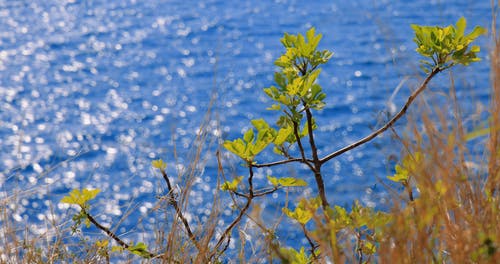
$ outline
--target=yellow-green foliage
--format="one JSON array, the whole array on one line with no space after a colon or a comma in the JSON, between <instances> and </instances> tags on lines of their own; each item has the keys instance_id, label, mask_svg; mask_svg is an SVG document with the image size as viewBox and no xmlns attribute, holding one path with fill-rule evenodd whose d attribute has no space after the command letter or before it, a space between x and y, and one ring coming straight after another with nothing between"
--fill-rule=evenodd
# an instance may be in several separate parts
<instances>
[{"instance_id":1,"label":"yellow-green foliage","mask_svg":"<svg viewBox=\"0 0 500 264\"><path fill-rule=\"evenodd\" d=\"M99 189L90 190L88 189L82 189L81 191L77 189L75 189L71 191L69 195L62 198L60 202L65 203L79 205L82 209L87 209L89 201L95 198L100 191Z\"/></svg>"},{"instance_id":2,"label":"yellow-green foliage","mask_svg":"<svg viewBox=\"0 0 500 264\"><path fill-rule=\"evenodd\" d=\"M239 138L232 141L228 141L224 142L224 147L228 150L237 155L241 158L247 162L252 162L255 156L261 152L270 144L275 140L276 136L276 131L270 127L263 119L258 119L256 120L252 120L252 123L257 130L257 135L255 138L255 133L253 129L250 129L245 132L243 138Z\"/></svg>"},{"instance_id":3,"label":"yellow-green foliage","mask_svg":"<svg viewBox=\"0 0 500 264\"><path fill-rule=\"evenodd\" d=\"M415 32L415 36L414 40L417 45L416 51L423 56L431 59L432 63L424 61L424 64L431 67L423 68L428 72L434 67L438 67L443 69L458 64L468 65L472 62L476 62L481 59L476 56L480 50L479 46L473 45L469 45L479 36L486 33L486 29L476 26L471 33L465 35L466 21L463 17L458 20L456 26L450 25L446 27L432 26L427 26L411 25Z\"/></svg>"},{"instance_id":4,"label":"yellow-green foliage","mask_svg":"<svg viewBox=\"0 0 500 264\"><path fill-rule=\"evenodd\" d=\"M284 208L282 209L285 214L289 217L295 220L299 223L303 225L304 225L312 219L314 215L316 210L318 209L321 204L321 202L319 198L308 199L301 199L294 210L292 212L289 208Z\"/></svg>"},{"instance_id":5,"label":"yellow-green foliage","mask_svg":"<svg viewBox=\"0 0 500 264\"><path fill-rule=\"evenodd\" d=\"M158 160L153 160L151 163L152 167L153 167L160 170L165 170L167 166L167 164L161 159L156 159Z\"/></svg>"}]
</instances>

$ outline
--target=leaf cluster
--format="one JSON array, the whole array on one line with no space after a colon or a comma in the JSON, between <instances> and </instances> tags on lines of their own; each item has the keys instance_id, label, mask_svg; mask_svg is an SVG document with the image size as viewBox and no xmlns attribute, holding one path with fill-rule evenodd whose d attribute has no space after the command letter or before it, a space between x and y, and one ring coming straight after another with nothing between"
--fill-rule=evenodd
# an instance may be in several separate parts
<instances>
[{"instance_id":1,"label":"leaf cluster","mask_svg":"<svg viewBox=\"0 0 500 264\"><path fill-rule=\"evenodd\" d=\"M399 165L399 164L395 166L395 174L392 176L387 176L388 179L394 182L402 183L403 184L407 184L409 180L412 173L415 173L424 160L423 158L423 154L419 152L416 152L411 155L408 155L404 157L401 165Z\"/></svg>"},{"instance_id":2,"label":"leaf cluster","mask_svg":"<svg viewBox=\"0 0 500 264\"><path fill-rule=\"evenodd\" d=\"M281 257L283 258L284 262L284 263L295 264L300 264L313 263L314 259L314 258L311 253L309 256L306 252L304 247L301 247L300 251L298 251L292 248L287 248L283 247L279 249Z\"/></svg>"},{"instance_id":3,"label":"leaf cluster","mask_svg":"<svg viewBox=\"0 0 500 264\"><path fill-rule=\"evenodd\" d=\"M283 111L284 115L280 117L277 123L281 128L291 127L295 124L299 124L303 117L303 112L308 109L321 110L325 105L324 100L326 96L320 85L316 83L318 77L321 71L318 66L327 62L332 57L333 53L327 50L316 50L322 36L321 34L315 35L315 28L311 28L306 33L305 37L301 34L294 35L285 33L284 37L281 41L286 50L274 63L281 69L273 75L276 85L264 89L265 94L275 102L268 110L278 110ZM301 136L308 135L303 132Z\"/></svg>"},{"instance_id":4,"label":"leaf cluster","mask_svg":"<svg viewBox=\"0 0 500 264\"><path fill-rule=\"evenodd\" d=\"M288 177L278 178L270 176L267 176L268 179L271 184L275 187L300 187L307 186L307 182L301 179L294 178L292 177Z\"/></svg>"},{"instance_id":5,"label":"leaf cluster","mask_svg":"<svg viewBox=\"0 0 500 264\"><path fill-rule=\"evenodd\" d=\"M63 197L61 200L62 203L65 203L77 205L81 207L82 209L87 210L89 206L88 203L91 200L95 198L100 191L99 189L89 190L91 189L82 189L81 191L77 189L75 189L70 192L68 196Z\"/></svg>"},{"instance_id":6,"label":"leaf cluster","mask_svg":"<svg viewBox=\"0 0 500 264\"><path fill-rule=\"evenodd\" d=\"M486 33L487 30L477 25L469 34L465 35L466 19L462 17L457 21L456 26L450 25L446 27L432 26L423 26L412 24L411 26L415 32L414 42L418 45L416 51L423 56L431 59L431 61L422 61L422 67L424 71L429 72L434 68L445 69L457 64L467 65L480 60L476 54L480 51L480 47L476 45L469 45L478 37Z\"/></svg>"},{"instance_id":7,"label":"leaf cluster","mask_svg":"<svg viewBox=\"0 0 500 264\"><path fill-rule=\"evenodd\" d=\"M282 210L286 215L292 219L293 219L302 225L304 225L312 219L314 215L316 210L320 207L321 203L321 201L319 197L315 197L317 198L307 199L301 199L294 210L293 211L287 208L283 208Z\"/></svg>"},{"instance_id":8,"label":"leaf cluster","mask_svg":"<svg viewBox=\"0 0 500 264\"><path fill-rule=\"evenodd\" d=\"M251 121L252 124L257 131L257 135L254 129L249 129L244 133L243 138L239 138L232 141L225 141L223 145L227 150L235 154L248 163L252 163L256 155L263 151L268 146L273 143L277 146L282 145L288 138L292 131L289 127L282 128L278 130L274 129L263 119L256 119Z\"/></svg>"}]
</instances>

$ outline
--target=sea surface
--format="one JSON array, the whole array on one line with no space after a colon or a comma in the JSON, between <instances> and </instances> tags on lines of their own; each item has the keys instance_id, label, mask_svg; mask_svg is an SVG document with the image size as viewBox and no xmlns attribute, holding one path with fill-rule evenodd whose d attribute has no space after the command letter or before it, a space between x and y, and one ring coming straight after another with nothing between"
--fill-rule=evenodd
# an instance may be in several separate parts
<instances>
[{"instance_id":1,"label":"sea surface","mask_svg":"<svg viewBox=\"0 0 500 264\"><path fill-rule=\"evenodd\" d=\"M0 0L0 208L7 208L9 221L25 226L34 236L50 232L49 220L66 221L74 210L58 201L74 188L97 188L101 190L91 211L108 227L120 223L117 232L128 238L152 239L152 230L160 224L155 209L159 197L166 194L166 186L159 172L151 168L151 160L162 158L178 192L188 177L193 180L186 214L192 223L204 223L210 214L218 175L216 155L218 148L227 178L247 173L239 160L219 147L221 142L239 137L250 125L250 119L263 118L272 124L279 114L265 109L272 104L261 89L273 85L274 61L283 51L280 40L284 33L303 33L313 26L324 35L319 48L333 50L334 56L323 68L319 81L328 97L325 109L315 113L318 126L317 140L322 156L355 141L368 134L404 103L410 92L425 75L419 68L410 23L447 26L463 16L467 18L469 30L475 25L491 28L491 2L467 0L376 0L329 1L259 0L254 1L184 0L147 1L133 0L42 0ZM328 196L331 204L350 205L355 199L368 206L383 208L388 198L386 190L380 183L390 174L395 162L388 157L401 154L401 146L393 142L390 132L359 148L334 159L324 168ZM458 67L453 70L458 99L463 105L465 114L475 112L477 105L487 105L489 94L489 38L479 39L483 61L466 68ZM256 170L256 185L267 186L266 175L301 177L310 183L309 187L291 191L291 199L315 194L313 177L302 166L285 166ZM285 191L280 191L258 202L271 222L279 213L287 198ZM277 234L293 245L305 244L301 233L294 234L293 222L285 221ZM448 92L450 74L445 73L432 82L426 97ZM220 229L229 223L235 212L223 201ZM281 160L269 150L257 158L259 162ZM394 129L404 132L406 119L401 119ZM201 154L197 157L196 148L202 146ZM197 137L205 138L202 145Z\"/></svg>"}]
</instances>

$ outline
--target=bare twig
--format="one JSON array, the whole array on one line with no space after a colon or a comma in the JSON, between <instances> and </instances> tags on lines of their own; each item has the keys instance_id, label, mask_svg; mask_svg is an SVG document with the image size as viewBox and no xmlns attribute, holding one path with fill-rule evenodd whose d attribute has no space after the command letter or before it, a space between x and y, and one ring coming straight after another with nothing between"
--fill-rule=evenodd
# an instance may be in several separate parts
<instances>
[{"instance_id":1,"label":"bare twig","mask_svg":"<svg viewBox=\"0 0 500 264\"><path fill-rule=\"evenodd\" d=\"M213 251L209 259L212 259L216 254L220 254L224 252L225 248L220 252L217 252L226 239L230 240L232 230L243 218L243 217L249 209L254 197L253 182L253 166L251 162L248 162L249 174L248 182L249 186L249 192L245 199L247 200L245 204L241 209L238 215L225 230L217 242L213 249Z\"/></svg>"},{"instance_id":2,"label":"bare twig","mask_svg":"<svg viewBox=\"0 0 500 264\"><path fill-rule=\"evenodd\" d=\"M272 167L278 165L279 165L296 162L301 162L304 160L301 158L292 158L294 159L290 159L273 162L269 163L257 164L253 164L253 166L257 168L266 167ZM311 160L308 160L306 161L311 162Z\"/></svg>"},{"instance_id":3,"label":"bare twig","mask_svg":"<svg viewBox=\"0 0 500 264\"><path fill-rule=\"evenodd\" d=\"M383 126L369 135L362 139L349 145L330 154L326 156L320 160L321 163L325 163L333 158L368 142L384 132L389 128L394 125L394 123L402 117L406 112L408 108L415 99L427 86L429 82L435 75L443 70L442 68L434 68L424 80L418 89L417 89L410 95L405 104L399 112L390 120Z\"/></svg>"},{"instance_id":4,"label":"bare twig","mask_svg":"<svg viewBox=\"0 0 500 264\"><path fill-rule=\"evenodd\" d=\"M83 213L91 223L104 232L110 237L118 243L122 248L127 249L131 247L131 246L118 237L116 234L95 220L92 215L90 215L83 207L82 209ZM150 258L158 257L158 256L148 251L147 254Z\"/></svg>"},{"instance_id":5,"label":"bare twig","mask_svg":"<svg viewBox=\"0 0 500 264\"><path fill-rule=\"evenodd\" d=\"M167 184L168 190L168 194L170 197L170 202L174 208L178 217L180 218L185 228L189 238L191 240L198 250L201 250L198 244L198 242L190 227L190 226L187 220L183 214L180 208L175 196L168 176L164 169L160 169L161 173Z\"/></svg>"},{"instance_id":6,"label":"bare twig","mask_svg":"<svg viewBox=\"0 0 500 264\"><path fill-rule=\"evenodd\" d=\"M263 191L254 194L254 197L259 197L271 194L272 193L273 193L279 189L278 187L273 187L275 188L266 191L262 190Z\"/></svg>"},{"instance_id":7,"label":"bare twig","mask_svg":"<svg viewBox=\"0 0 500 264\"><path fill-rule=\"evenodd\" d=\"M301 224L302 229L307 240L311 248L310 251L312 256L314 260L316 260L318 256L316 255L315 251L317 247L317 246L312 239L308 234L308 233L304 224Z\"/></svg>"}]
</instances>

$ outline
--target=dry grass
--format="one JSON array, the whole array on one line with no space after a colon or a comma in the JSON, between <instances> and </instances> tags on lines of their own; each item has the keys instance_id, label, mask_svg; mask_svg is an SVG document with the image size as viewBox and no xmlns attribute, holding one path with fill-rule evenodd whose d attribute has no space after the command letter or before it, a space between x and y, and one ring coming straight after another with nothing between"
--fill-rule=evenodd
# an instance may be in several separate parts
<instances>
[{"instance_id":1,"label":"dry grass","mask_svg":"<svg viewBox=\"0 0 500 264\"><path fill-rule=\"evenodd\" d=\"M457 119L450 129L450 122L440 110L434 109L437 121L430 117L430 110L423 109L420 124L413 124L411 131L413 140L404 140L406 147L411 153L420 152L424 154L425 159L412 174L412 183L418 190L418 198L407 203L398 203L392 210L393 223L384 230L384 241L380 243L379 256L381 263L387 263L397 259L399 263L494 263L500 259L499 241L500 235L500 159L500 57L500 42L493 33L496 44L491 52L492 86L491 92L489 133L483 137L488 139L484 143L484 153L474 153L470 149L470 144L455 98L453 86L450 90L451 106Z\"/></svg>"}]
</instances>

